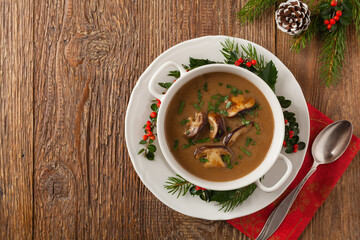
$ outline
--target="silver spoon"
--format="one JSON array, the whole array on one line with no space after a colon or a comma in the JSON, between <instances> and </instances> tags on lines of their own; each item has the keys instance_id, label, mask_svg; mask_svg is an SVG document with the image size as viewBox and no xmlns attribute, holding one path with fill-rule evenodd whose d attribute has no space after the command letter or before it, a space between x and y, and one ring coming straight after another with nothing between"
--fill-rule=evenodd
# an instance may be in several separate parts
<instances>
[{"instance_id":1,"label":"silver spoon","mask_svg":"<svg viewBox=\"0 0 360 240\"><path fill-rule=\"evenodd\" d=\"M352 136L353 128L351 122L345 120L341 120L331 124L321 131L314 141L311 149L314 160L312 167L302 181L298 185L276 208L270 215L261 232L255 240L266 240L276 231L283 221L296 198L301 189L310 176L316 171L318 165L331 163L338 159L343 154L350 142Z\"/></svg>"}]
</instances>

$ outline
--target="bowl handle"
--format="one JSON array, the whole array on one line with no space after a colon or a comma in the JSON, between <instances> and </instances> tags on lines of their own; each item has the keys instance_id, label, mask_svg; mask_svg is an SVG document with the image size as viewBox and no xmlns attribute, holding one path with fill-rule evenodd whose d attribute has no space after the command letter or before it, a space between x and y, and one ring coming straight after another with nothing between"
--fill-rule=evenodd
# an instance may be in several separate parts
<instances>
[{"instance_id":1,"label":"bowl handle","mask_svg":"<svg viewBox=\"0 0 360 240\"><path fill-rule=\"evenodd\" d=\"M288 158L281 154L280 153L278 159L280 159L284 161L287 167L287 169L285 173L281 179L276 183L273 186L269 187L264 186L258 179L256 182L255 182L258 187L262 190L266 192L272 192L278 189L287 179L289 177L292 170L292 164L290 160Z\"/></svg>"},{"instance_id":2,"label":"bowl handle","mask_svg":"<svg viewBox=\"0 0 360 240\"><path fill-rule=\"evenodd\" d=\"M173 66L177 68L180 72L181 77L187 73L181 65L175 62L171 61L166 61L161 67L156 70L149 82L148 87L149 92L156 98L160 100L161 102L165 95L156 90L156 86L157 87L159 82L161 82L161 79L158 77L159 73L163 72L165 68L169 66Z\"/></svg>"}]
</instances>

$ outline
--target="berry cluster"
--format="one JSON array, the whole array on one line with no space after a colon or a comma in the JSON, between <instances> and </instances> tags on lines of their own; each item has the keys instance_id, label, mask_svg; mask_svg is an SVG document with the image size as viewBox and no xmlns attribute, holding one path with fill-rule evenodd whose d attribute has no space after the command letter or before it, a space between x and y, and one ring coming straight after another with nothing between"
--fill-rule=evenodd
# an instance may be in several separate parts
<instances>
[{"instance_id":1,"label":"berry cluster","mask_svg":"<svg viewBox=\"0 0 360 240\"><path fill-rule=\"evenodd\" d=\"M336 11L336 14L333 18L324 20L324 25L326 25L328 30L330 30L331 29L333 25L335 25L337 21L339 21L342 14L342 11L338 10L340 11ZM332 1L331 6L333 6L333 2L334 2L334 3L336 7L337 1L333 1Z\"/></svg>"},{"instance_id":2,"label":"berry cluster","mask_svg":"<svg viewBox=\"0 0 360 240\"><path fill-rule=\"evenodd\" d=\"M150 119L153 121L147 121L145 126L144 128L146 133L147 134L143 135L143 140L145 141L149 139L154 140L155 138L155 136L152 131L154 130L157 114L157 112L156 111L152 111L150 115ZM156 109L154 109L152 110L157 110L160 106L161 105L161 101L158 99L156 99L157 103L156 104Z\"/></svg>"},{"instance_id":3,"label":"berry cluster","mask_svg":"<svg viewBox=\"0 0 360 240\"><path fill-rule=\"evenodd\" d=\"M245 66L249 68L252 66L255 66L257 63L257 61L253 59L253 60L246 59L240 58L236 61L235 60L235 65L238 66Z\"/></svg>"}]
</instances>

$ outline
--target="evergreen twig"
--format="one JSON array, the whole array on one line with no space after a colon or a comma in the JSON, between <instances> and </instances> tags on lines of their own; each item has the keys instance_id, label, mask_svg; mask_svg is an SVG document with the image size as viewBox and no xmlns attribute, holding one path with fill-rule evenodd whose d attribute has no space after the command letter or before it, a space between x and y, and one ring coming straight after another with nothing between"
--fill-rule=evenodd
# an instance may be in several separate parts
<instances>
[{"instance_id":1,"label":"evergreen twig","mask_svg":"<svg viewBox=\"0 0 360 240\"><path fill-rule=\"evenodd\" d=\"M254 183L247 186L236 190L233 196L229 199L224 199L224 201L219 201L219 205L222 207L219 210L219 211L224 210L224 212L232 211L234 208L240 205L254 192L257 187Z\"/></svg>"},{"instance_id":2,"label":"evergreen twig","mask_svg":"<svg viewBox=\"0 0 360 240\"><path fill-rule=\"evenodd\" d=\"M241 24L246 24L244 23L249 22L251 23L265 11L277 2L276 0L249 0L245 5L243 8L242 7L238 13L237 11L237 18L239 19Z\"/></svg>"},{"instance_id":3,"label":"evergreen twig","mask_svg":"<svg viewBox=\"0 0 360 240\"><path fill-rule=\"evenodd\" d=\"M313 39L319 31L318 24L319 19L319 15L317 14L311 17L311 22L307 30L303 32L299 35L293 38L291 47L290 48L291 51L296 51L294 52L298 53L308 45Z\"/></svg>"},{"instance_id":4,"label":"evergreen twig","mask_svg":"<svg viewBox=\"0 0 360 240\"><path fill-rule=\"evenodd\" d=\"M176 173L176 177L168 177L168 181L166 181L166 185L164 185L164 188L170 191L167 192L173 194L174 194L178 192L177 199L180 195L184 196L189 190L192 185L193 187L193 184L192 184L179 175L177 174Z\"/></svg>"},{"instance_id":5,"label":"evergreen twig","mask_svg":"<svg viewBox=\"0 0 360 240\"><path fill-rule=\"evenodd\" d=\"M344 58L345 47L346 35L345 27L339 27L336 31L332 32L327 32L322 35L323 46L321 47L320 58L319 62L323 64L322 65L319 71L320 77L321 82L325 84L328 87L332 85L336 85L340 78L340 74L342 70L342 66Z\"/></svg>"}]
</instances>

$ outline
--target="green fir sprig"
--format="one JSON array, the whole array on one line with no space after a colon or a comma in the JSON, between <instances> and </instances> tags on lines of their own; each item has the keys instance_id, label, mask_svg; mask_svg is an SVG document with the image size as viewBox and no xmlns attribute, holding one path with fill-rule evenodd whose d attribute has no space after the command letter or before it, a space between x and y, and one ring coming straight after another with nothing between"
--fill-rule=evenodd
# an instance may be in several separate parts
<instances>
[{"instance_id":1,"label":"green fir sprig","mask_svg":"<svg viewBox=\"0 0 360 240\"><path fill-rule=\"evenodd\" d=\"M323 40L323 45L321 49L320 56L320 61L322 65L319 71L320 78L322 82L328 87L337 83L341 76L341 70L343 66L345 48L346 38L346 32L344 27L342 27L333 32L329 32L325 33L322 37L324 41Z\"/></svg>"},{"instance_id":2,"label":"green fir sprig","mask_svg":"<svg viewBox=\"0 0 360 240\"><path fill-rule=\"evenodd\" d=\"M298 53L308 45L317 35L322 42L320 51L321 53L319 60L320 64L319 78L322 83L328 87L335 85L340 81L346 47L345 43L346 35L346 30L351 23L355 26L358 39L360 40L360 0L342 0L337 1L336 6L331 6L331 1L319 1L310 0L305 1L311 10L311 22L308 29L298 35L293 36L293 41L292 39L290 50ZM242 25L247 22L251 23L273 5L277 4L277 1L267 0L262 1L258 0L249 0L243 8L241 8L237 14ZM323 24L325 20L329 20L335 17L337 11L342 11L342 14L336 23L330 27L330 26ZM337 41L336 43L332 41Z\"/></svg>"},{"instance_id":3,"label":"green fir sprig","mask_svg":"<svg viewBox=\"0 0 360 240\"><path fill-rule=\"evenodd\" d=\"M206 202L217 202L220 207L219 211L227 212L231 211L236 207L240 205L254 192L257 187L255 184L251 184L245 187L233 190L225 191L219 191L209 190L196 186L177 174L175 177L169 177L164 186L164 188L168 190L172 195L177 194L177 198L185 195L188 193L193 196L199 196L200 199Z\"/></svg>"},{"instance_id":4,"label":"green fir sprig","mask_svg":"<svg viewBox=\"0 0 360 240\"><path fill-rule=\"evenodd\" d=\"M263 13L265 11L272 6L278 1L274 0L249 0L245 5L237 14L237 18L239 19L241 24L245 24L247 22L253 22L256 18L260 17Z\"/></svg>"}]
</instances>

